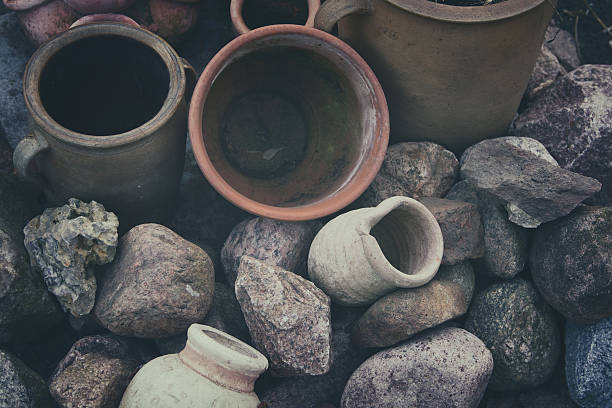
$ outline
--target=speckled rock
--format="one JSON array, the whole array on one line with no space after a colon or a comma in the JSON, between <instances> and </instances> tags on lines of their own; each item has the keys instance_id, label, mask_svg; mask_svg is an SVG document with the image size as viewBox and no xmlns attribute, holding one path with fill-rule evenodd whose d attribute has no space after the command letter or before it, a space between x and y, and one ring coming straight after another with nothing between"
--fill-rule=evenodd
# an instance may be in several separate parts
<instances>
[{"instance_id":1,"label":"speckled rock","mask_svg":"<svg viewBox=\"0 0 612 408\"><path fill-rule=\"evenodd\" d=\"M4 351L0 350L0 408L47 408L51 406L53 402L50 395L45 381L37 374L25 365L22 361L15 357Z\"/></svg>"},{"instance_id":2,"label":"speckled rock","mask_svg":"<svg viewBox=\"0 0 612 408\"><path fill-rule=\"evenodd\" d=\"M525 91L524 100L530 101L538 94L552 85L558 77L566 74L567 72L553 53L547 46L542 45L540 54L536 62L530 77Z\"/></svg>"},{"instance_id":3,"label":"speckled rock","mask_svg":"<svg viewBox=\"0 0 612 408\"><path fill-rule=\"evenodd\" d=\"M235 290L254 344L269 360L271 374L277 376L318 375L327 373L330 369L331 357L330 301L326 294L309 281L293 273L250 257L242 256L240 265Z\"/></svg>"},{"instance_id":4,"label":"speckled rock","mask_svg":"<svg viewBox=\"0 0 612 408\"><path fill-rule=\"evenodd\" d=\"M454 266L441 266L434 279L424 286L410 289L401 289L383 297L371 306L367 310L354 327L352 333L353 342L362 347L386 347L407 339L426 329L437 326L447 321L461 316L467 312L474 290L475 280L473 268L468 261Z\"/></svg>"},{"instance_id":5,"label":"speckled rock","mask_svg":"<svg viewBox=\"0 0 612 408\"><path fill-rule=\"evenodd\" d=\"M560 333L553 311L543 300L531 283L519 278L494 284L474 296L464 327L483 341L491 351L495 363L489 386L492 390L519 390L541 385L549 378L559 360L560 352Z\"/></svg>"},{"instance_id":6,"label":"speckled rock","mask_svg":"<svg viewBox=\"0 0 612 408\"><path fill-rule=\"evenodd\" d=\"M342 398L342 408L435 407L477 407L483 395L493 367L493 361L490 352L478 338L460 328L443 328L428 332L399 346L379 352L364 362L353 374L347 383Z\"/></svg>"},{"instance_id":7,"label":"speckled rock","mask_svg":"<svg viewBox=\"0 0 612 408\"><path fill-rule=\"evenodd\" d=\"M565 354L566 362L565 368L567 381L572 399L584 408L612 408L612 318L607 318L593 325L587 326L577 325L570 322L566 325L566 350Z\"/></svg>"},{"instance_id":8,"label":"speckled rock","mask_svg":"<svg viewBox=\"0 0 612 408\"><path fill-rule=\"evenodd\" d=\"M193 323L203 321L211 306L214 287L214 266L208 255L199 247L185 240L166 227L156 224L143 224L133 228L121 238L120 245L115 261L105 267L100 275L99 292L94 311L96 317L104 327L116 334L145 338L159 338L177 335L184 331Z\"/></svg>"},{"instance_id":9,"label":"speckled rock","mask_svg":"<svg viewBox=\"0 0 612 408\"><path fill-rule=\"evenodd\" d=\"M389 146L381 168L374 180L358 201L361 207L373 207L388 198L395 196L405 196L413 198L426 197L443 197L452 186L456 178L458 170L458 162L454 154L437 144L429 142L404 142Z\"/></svg>"},{"instance_id":10,"label":"speckled rock","mask_svg":"<svg viewBox=\"0 0 612 408\"><path fill-rule=\"evenodd\" d=\"M543 44L553 53L566 70L572 70L578 68L581 64L575 40L572 34L556 26L551 22L546 32Z\"/></svg>"}]
</instances>

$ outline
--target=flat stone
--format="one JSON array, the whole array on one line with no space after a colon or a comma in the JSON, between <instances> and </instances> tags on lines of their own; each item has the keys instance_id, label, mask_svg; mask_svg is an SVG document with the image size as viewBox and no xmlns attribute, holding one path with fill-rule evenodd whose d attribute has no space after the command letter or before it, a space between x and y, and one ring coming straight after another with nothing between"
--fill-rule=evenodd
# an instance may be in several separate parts
<instances>
[{"instance_id":1,"label":"flat stone","mask_svg":"<svg viewBox=\"0 0 612 408\"><path fill-rule=\"evenodd\" d=\"M331 363L331 344L330 301L326 294L309 281L293 273L248 256L243 256L239 267L235 290L254 344L269 359L271 375L283 377L306 375L320 375L329 372Z\"/></svg>"},{"instance_id":2,"label":"flat stone","mask_svg":"<svg viewBox=\"0 0 612 408\"><path fill-rule=\"evenodd\" d=\"M547 46L542 45L540 54L537 59L535 65L528 82L524 97L527 102L535 98L538 94L552 85L558 77L566 74L567 72L553 53Z\"/></svg>"},{"instance_id":3,"label":"flat stone","mask_svg":"<svg viewBox=\"0 0 612 408\"><path fill-rule=\"evenodd\" d=\"M0 408L49 408L53 403L49 391L45 382L41 377L29 368L19 359L0 349Z\"/></svg>"},{"instance_id":4,"label":"flat stone","mask_svg":"<svg viewBox=\"0 0 612 408\"><path fill-rule=\"evenodd\" d=\"M546 32L543 44L546 47L553 53L565 69L570 71L579 67L581 64L576 43L573 35L567 31L557 27L551 22Z\"/></svg>"}]
</instances>

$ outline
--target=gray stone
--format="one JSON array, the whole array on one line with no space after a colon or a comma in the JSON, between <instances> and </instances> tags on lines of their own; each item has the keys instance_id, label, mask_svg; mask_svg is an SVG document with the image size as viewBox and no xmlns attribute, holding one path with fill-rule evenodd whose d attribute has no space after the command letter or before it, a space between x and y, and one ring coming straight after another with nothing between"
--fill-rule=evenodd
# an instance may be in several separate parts
<instances>
[{"instance_id":1,"label":"gray stone","mask_svg":"<svg viewBox=\"0 0 612 408\"><path fill-rule=\"evenodd\" d=\"M94 305L97 285L93 265L103 265L113 260L116 250L118 234L117 230L119 223L117 217L112 213L105 211L102 205L94 201L88 203L72 198L62 207L45 209L43 214L32 219L24 229L25 238L24 243L29 255L32 268L41 274L48 288L57 298L63 309L78 317L89 314Z\"/></svg>"},{"instance_id":2,"label":"gray stone","mask_svg":"<svg viewBox=\"0 0 612 408\"><path fill-rule=\"evenodd\" d=\"M584 408L612 408L612 318L608 318L589 326L577 325L568 321L565 335L566 350L565 354L566 362L565 370L567 381L572 399Z\"/></svg>"},{"instance_id":3,"label":"gray stone","mask_svg":"<svg viewBox=\"0 0 612 408\"><path fill-rule=\"evenodd\" d=\"M543 300L532 285L527 281L519 278L494 284L474 296L464 327L483 341L491 351L495 363L489 386L492 390L520 390L541 385L551 376L560 356L560 335L556 320L552 310Z\"/></svg>"},{"instance_id":4,"label":"gray stone","mask_svg":"<svg viewBox=\"0 0 612 408\"><path fill-rule=\"evenodd\" d=\"M542 45L540 54L536 62L528 82L524 97L528 102L534 98L538 94L552 85L558 77L566 74L567 72L556 57L549 48L544 45Z\"/></svg>"},{"instance_id":5,"label":"gray stone","mask_svg":"<svg viewBox=\"0 0 612 408\"><path fill-rule=\"evenodd\" d=\"M541 156L541 148L536 140L526 138L503 137L481 141L469 148L462 154L460 174L461 179L469 181L477 187L493 195L505 204L511 221L526 228L535 228L542 223L548 222L568 214L582 201L600 190L601 184L597 180L563 169Z\"/></svg>"},{"instance_id":6,"label":"gray stone","mask_svg":"<svg viewBox=\"0 0 612 408\"><path fill-rule=\"evenodd\" d=\"M484 233L484 258L475 261L476 273L498 278L512 278L522 271L527 261L528 255L528 242L529 234L527 230L509 221L507 213L502 204L491 195L466 181L461 181L454 185L446 198L468 202L475 204L479 211Z\"/></svg>"},{"instance_id":7,"label":"gray stone","mask_svg":"<svg viewBox=\"0 0 612 408\"><path fill-rule=\"evenodd\" d=\"M49 408L53 403L46 384L44 380L37 374L29 368L20 360L4 351L0 350L0 408Z\"/></svg>"},{"instance_id":8,"label":"gray stone","mask_svg":"<svg viewBox=\"0 0 612 408\"><path fill-rule=\"evenodd\" d=\"M405 196L414 198L425 197L443 197L452 186L456 178L458 170L458 162L454 154L437 144L429 142L404 142L389 146L381 168L374 180L358 201L361 207L372 207L377 205L385 199L395 196Z\"/></svg>"},{"instance_id":9,"label":"gray stone","mask_svg":"<svg viewBox=\"0 0 612 408\"><path fill-rule=\"evenodd\" d=\"M490 352L478 338L460 328L444 328L427 332L399 346L379 352L364 362L353 374L347 383L342 398L342 408L439 407L477 407L482 397L493 368L493 361Z\"/></svg>"},{"instance_id":10,"label":"gray stone","mask_svg":"<svg viewBox=\"0 0 612 408\"><path fill-rule=\"evenodd\" d=\"M574 37L567 31L557 27L552 22L547 29L543 45L548 48L556 57L566 70L570 71L577 68L581 65L581 63L576 43Z\"/></svg>"},{"instance_id":11,"label":"gray stone","mask_svg":"<svg viewBox=\"0 0 612 408\"><path fill-rule=\"evenodd\" d=\"M122 237L115 261L105 267L100 273L99 294L94 310L95 316L103 326L115 334L145 338L161 338L177 335L184 331L193 323L202 321L210 309L214 287L214 268L211 259L200 247L184 239L166 227L155 224L143 224L133 228Z\"/></svg>"},{"instance_id":12,"label":"gray stone","mask_svg":"<svg viewBox=\"0 0 612 408\"><path fill-rule=\"evenodd\" d=\"M330 369L331 355L330 301L326 294L309 281L293 273L250 257L242 256L240 265L235 290L254 344L269 360L271 373L276 376L285 377L303 375L318 375L327 373Z\"/></svg>"},{"instance_id":13,"label":"gray stone","mask_svg":"<svg viewBox=\"0 0 612 408\"><path fill-rule=\"evenodd\" d=\"M407 339L424 330L435 327L447 321L463 315L467 312L473 294L475 283L474 271L469 261L453 266L441 266L434 279L424 286L410 289L401 289L383 297L371 306L367 310L354 327L352 333L353 342L362 347L386 347Z\"/></svg>"}]
</instances>

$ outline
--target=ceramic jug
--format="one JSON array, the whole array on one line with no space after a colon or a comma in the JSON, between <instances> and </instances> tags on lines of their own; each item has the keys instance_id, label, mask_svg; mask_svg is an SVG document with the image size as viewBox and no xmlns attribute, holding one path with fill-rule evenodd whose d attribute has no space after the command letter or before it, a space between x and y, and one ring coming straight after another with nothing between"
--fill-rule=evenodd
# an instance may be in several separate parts
<instances>
[{"instance_id":1,"label":"ceramic jug","mask_svg":"<svg viewBox=\"0 0 612 408\"><path fill-rule=\"evenodd\" d=\"M369 305L384 295L398 288L410 288L424 285L434 277L440 265L443 254L443 239L440 227L432 214L424 205L413 199L406 197L396 196L385 200L375 207L362 208L345 213L328 222L317 234L311 246L308 259L308 272L311 280L337 303L349 306Z\"/></svg>"}]
</instances>

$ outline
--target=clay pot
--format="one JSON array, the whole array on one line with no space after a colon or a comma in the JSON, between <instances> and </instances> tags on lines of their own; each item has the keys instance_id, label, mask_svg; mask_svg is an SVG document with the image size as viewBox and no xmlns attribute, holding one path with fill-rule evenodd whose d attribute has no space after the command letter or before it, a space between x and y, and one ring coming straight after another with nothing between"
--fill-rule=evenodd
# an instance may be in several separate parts
<instances>
[{"instance_id":1,"label":"clay pot","mask_svg":"<svg viewBox=\"0 0 612 408\"><path fill-rule=\"evenodd\" d=\"M123 396L120 408L152 408L156 407L173 408L192 407L211 408L224 407L257 408L260 402L253 390L255 380L268 368L267 359L259 352L245 343L221 331L205 325L193 324L188 330L186 347L179 353L161 356L144 365L133 378Z\"/></svg>"},{"instance_id":2,"label":"clay pot","mask_svg":"<svg viewBox=\"0 0 612 408\"><path fill-rule=\"evenodd\" d=\"M168 0L140 0L124 13L129 16L149 30L163 37L168 41L173 44L180 42L188 32L194 28L197 22L199 4L190 2L180 2Z\"/></svg>"},{"instance_id":3,"label":"clay pot","mask_svg":"<svg viewBox=\"0 0 612 408\"><path fill-rule=\"evenodd\" d=\"M70 6L81 14L87 14L110 13L120 11L132 5L137 0L63 0Z\"/></svg>"},{"instance_id":4,"label":"clay pot","mask_svg":"<svg viewBox=\"0 0 612 408\"><path fill-rule=\"evenodd\" d=\"M385 98L376 78L362 58L342 41L322 31L295 25L277 25L257 29L236 38L213 57L197 83L190 108L189 125L190 138L198 165L212 186L229 201L249 212L269 218L298 221L318 218L340 210L358 197L374 178L383 160L388 141L388 116Z\"/></svg>"},{"instance_id":5,"label":"clay pot","mask_svg":"<svg viewBox=\"0 0 612 408\"><path fill-rule=\"evenodd\" d=\"M245 0L231 0L230 9L230 14L233 26L235 30L239 35L247 33L251 30L245 21L243 14L249 15L246 18L249 23L256 24L251 27L256 28L261 26L277 24L298 23L295 19L299 18L300 12L299 5L307 5L307 14L303 24L307 27L313 27L315 16L320 6L320 0L246 0L247 7L245 9Z\"/></svg>"},{"instance_id":6,"label":"clay pot","mask_svg":"<svg viewBox=\"0 0 612 408\"><path fill-rule=\"evenodd\" d=\"M350 306L368 305L397 288L411 288L424 285L435 276L443 255L443 238L439 225L434 217L424 205L411 198L396 196L385 200L376 207L371 207L350 211L335 218L324 226L316 236L311 246L308 259L308 272L311 280L337 303Z\"/></svg>"},{"instance_id":7,"label":"clay pot","mask_svg":"<svg viewBox=\"0 0 612 408\"><path fill-rule=\"evenodd\" d=\"M140 25L132 19L126 16L118 14L107 13L105 14L94 14L85 16L79 19L73 23L70 27L71 28L77 27L83 25L99 22L115 22L133 26L136 27L140 27Z\"/></svg>"},{"instance_id":8,"label":"clay pot","mask_svg":"<svg viewBox=\"0 0 612 408\"><path fill-rule=\"evenodd\" d=\"M20 22L29 40L37 46L39 46L45 42L68 29L73 22L79 18L78 14L62 0L54 0L24 11L20 11L17 15Z\"/></svg>"}]
</instances>

